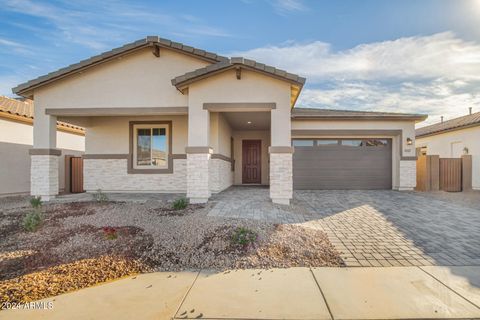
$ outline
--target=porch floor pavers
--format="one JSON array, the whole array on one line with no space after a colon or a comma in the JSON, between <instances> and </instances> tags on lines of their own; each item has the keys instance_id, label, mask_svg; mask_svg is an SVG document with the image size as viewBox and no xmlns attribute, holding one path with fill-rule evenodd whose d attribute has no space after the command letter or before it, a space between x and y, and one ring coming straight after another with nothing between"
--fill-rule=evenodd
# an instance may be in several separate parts
<instances>
[{"instance_id":1,"label":"porch floor pavers","mask_svg":"<svg viewBox=\"0 0 480 320\"><path fill-rule=\"evenodd\" d=\"M300 224L305 227L323 230L341 255L347 266L417 266L440 265L480 265L480 208L465 206L449 201L445 201L423 195L393 191L338 191L295 191L291 206L276 205L270 202L268 188L250 187L233 187L212 197L209 216L254 219L276 223Z\"/></svg>"}]
</instances>

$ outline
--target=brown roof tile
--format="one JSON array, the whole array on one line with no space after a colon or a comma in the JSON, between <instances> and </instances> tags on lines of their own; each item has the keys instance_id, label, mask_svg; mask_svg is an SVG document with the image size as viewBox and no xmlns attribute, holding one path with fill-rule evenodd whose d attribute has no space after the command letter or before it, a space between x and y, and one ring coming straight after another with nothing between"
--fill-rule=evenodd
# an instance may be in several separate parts
<instances>
[{"instance_id":1,"label":"brown roof tile","mask_svg":"<svg viewBox=\"0 0 480 320\"><path fill-rule=\"evenodd\" d=\"M449 120L431 125L420 128L416 130L416 137L428 136L429 135L439 134L443 132L455 130L473 126L480 125L480 112L475 113L460 117Z\"/></svg>"},{"instance_id":2,"label":"brown roof tile","mask_svg":"<svg viewBox=\"0 0 480 320\"><path fill-rule=\"evenodd\" d=\"M34 104L32 100L28 99L22 100L10 98L4 96L0 96L0 113L6 113L33 120L34 118ZM67 123L59 121L57 121L57 125L62 127L69 128L81 131L84 131L84 128Z\"/></svg>"}]
</instances>

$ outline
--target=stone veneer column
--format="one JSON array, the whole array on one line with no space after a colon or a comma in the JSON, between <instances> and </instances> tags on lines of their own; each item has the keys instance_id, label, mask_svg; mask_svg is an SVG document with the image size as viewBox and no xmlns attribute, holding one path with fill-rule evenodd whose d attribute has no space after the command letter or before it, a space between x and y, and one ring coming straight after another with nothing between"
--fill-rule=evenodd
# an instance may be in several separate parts
<instances>
[{"instance_id":1,"label":"stone veneer column","mask_svg":"<svg viewBox=\"0 0 480 320\"><path fill-rule=\"evenodd\" d=\"M206 203L211 195L210 189L209 168L211 155L213 151L211 147L186 147L187 159L187 196L191 203Z\"/></svg>"},{"instance_id":2,"label":"stone veneer column","mask_svg":"<svg viewBox=\"0 0 480 320\"><path fill-rule=\"evenodd\" d=\"M416 161L414 160L400 160L399 173L399 189L397 190L404 191L413 190L416 186Z\"/></svg>"},{"instance_id":3,"label":"stone veneer column","mask_svg":"<svg viewBox=\"0 0 480 320\"><path fill-rule=\"evenodd\" d=\"M59 192L59 157L61 154L61 150L53 149L30 149L31 161L31 195L36 196L41 196L44 201L48 201L55 197Z\"/></svg>"},{"instance_id":4,"label":"stone veneer column","mask_svg":"<svg viewBox=\"0 0 480 320\"><path fill-rule=\"evenodd\" d=\"M282 147L269 147L270 159L270 197L273 203L288 205L290 204L290 200L293 196L293 172L292 167L293 163L293 147L288 146Z\"/></svg>"}]
</instances>

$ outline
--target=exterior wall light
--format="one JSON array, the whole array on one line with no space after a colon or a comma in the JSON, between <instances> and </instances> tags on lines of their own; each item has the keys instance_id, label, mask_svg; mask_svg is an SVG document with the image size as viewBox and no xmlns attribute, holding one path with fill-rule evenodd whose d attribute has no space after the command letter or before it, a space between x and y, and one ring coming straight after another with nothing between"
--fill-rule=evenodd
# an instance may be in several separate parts
<instances>
[{"instance_id":1,"label":"exterior wall light","mask_svg":"<svg viewBox=\"0 0 480 320\"><path fill-rule=\"evenodd\" d=\"M408 137L406 140L407 144L408 145L412 145L413 141L412 139Z\"/></svg>"}]
</instances>

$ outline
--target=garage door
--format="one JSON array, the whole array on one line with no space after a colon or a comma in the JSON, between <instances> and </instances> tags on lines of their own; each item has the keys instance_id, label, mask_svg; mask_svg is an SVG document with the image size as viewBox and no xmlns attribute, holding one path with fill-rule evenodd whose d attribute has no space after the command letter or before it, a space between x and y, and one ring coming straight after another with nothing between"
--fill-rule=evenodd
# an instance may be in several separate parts
<instances>
[{"instance_id":1,"label":"garage door","mask_svg":"<svg viewBox=\"0 0 480 320\"><path fill-rule=\"evenodd\" d=\"M342 139L294 139L293 144L295 148L293 159L293 179L294 189L392 189L392 146L391 139Z\"/></svg>"}]
</instances>

